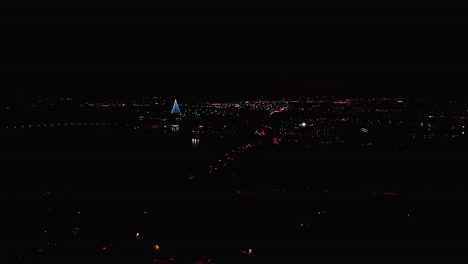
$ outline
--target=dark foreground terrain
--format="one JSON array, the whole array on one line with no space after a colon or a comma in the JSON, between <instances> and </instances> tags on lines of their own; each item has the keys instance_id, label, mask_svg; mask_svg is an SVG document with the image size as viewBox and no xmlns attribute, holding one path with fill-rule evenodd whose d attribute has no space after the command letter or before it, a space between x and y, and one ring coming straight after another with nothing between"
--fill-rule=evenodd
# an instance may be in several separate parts
<instances>
[{"instance_id":1,"label":"dark foreground terrain","mask_svg":"<svg viewBox=\"0 0 468 264\"><path fill-rule=\"evenodd\" d=\"M194 263L198 259L204 259L205 263L292 263L293 259L305 259L367 256L373 258L392 256L410 257L454 256L466 254L465 241L467 237L467 186L463 145L429 145L422 147L380 147L364 148L339 146L309 148L280 146L276 147L266 142L242 154L218 171L209 175L207 164L225 151L221 146L208 146L204 152L191 152L189 142L184 139L172 138L162 142L148 138L81 136L66 138L2 139L2 239L7 245L7 263L66 263L97 260L103 263L154 263L161 260L176 263Z\"/></svg>"}]
</instances>

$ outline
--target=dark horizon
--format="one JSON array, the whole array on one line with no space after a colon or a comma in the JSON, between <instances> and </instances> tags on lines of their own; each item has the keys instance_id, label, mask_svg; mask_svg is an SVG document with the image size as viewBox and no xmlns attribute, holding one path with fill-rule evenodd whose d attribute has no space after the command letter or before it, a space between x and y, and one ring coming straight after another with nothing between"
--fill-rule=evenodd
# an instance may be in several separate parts
<instances>
[{"instance_id":1,"label":"dark horizon","mask_svg":"<svg viewBox=\"0 0 468 264\"><path fill-rule=\"evenodd\" d=\"M436 96L445 95L466 96L468 81L466 74L467 39L464 33L468 28L468 24L462 20L467 14L464 9L333 9L329 8L209 9L128 8L88 9L41 8L37 9L3 9L0 30L4 36L0 54L7 69L1 73L2 100L20 100L22 95L47 93L66 94L119 94L146 93L161 94L257 96L270 94L317 95L369 95Z\"/></svg>"}]
</instances>

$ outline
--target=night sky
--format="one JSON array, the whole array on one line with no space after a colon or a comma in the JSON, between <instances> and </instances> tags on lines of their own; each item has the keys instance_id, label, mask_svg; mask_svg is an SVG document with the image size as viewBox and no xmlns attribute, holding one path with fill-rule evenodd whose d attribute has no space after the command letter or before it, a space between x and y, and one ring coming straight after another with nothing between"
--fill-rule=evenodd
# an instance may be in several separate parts
<instances>
[{"instance_id":1,"label":"night sky","mask_svg":"<svg viewBox=\"0 0 468 264\"><path fill-rule=\"evenodd\" d=\"M44 94L104 94L125 96L129 94L198 95L256 96L261 95L311 95L322 94L345 95L466 95L464 91L468 81L466 61L468 44L466 15L468 10L439 8L435 9L361 9L289 8L194 8L190 9L160 8L101 8L87 9L73 8L4 9L0 11L0 30L1 34L0 53L3 69L0 73L1 100L6 101Z\"/></svg>"}]
</instances>

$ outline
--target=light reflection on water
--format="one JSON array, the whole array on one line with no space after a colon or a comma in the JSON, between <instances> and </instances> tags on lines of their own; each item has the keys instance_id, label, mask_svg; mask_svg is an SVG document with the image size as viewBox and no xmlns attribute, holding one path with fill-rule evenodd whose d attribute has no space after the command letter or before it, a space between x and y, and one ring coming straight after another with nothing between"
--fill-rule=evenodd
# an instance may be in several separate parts
<instances>
[{"instance_id":1,"label":"light reflection on water","mask_svg":"<svg viewBox=\"0 0 468 264\"><path fill-rule=\"evenodd\" d=\"M194 148L198 148L200 144L200 139L196 138L192 138L192 147Z\"/></svg>"}]
</instances>

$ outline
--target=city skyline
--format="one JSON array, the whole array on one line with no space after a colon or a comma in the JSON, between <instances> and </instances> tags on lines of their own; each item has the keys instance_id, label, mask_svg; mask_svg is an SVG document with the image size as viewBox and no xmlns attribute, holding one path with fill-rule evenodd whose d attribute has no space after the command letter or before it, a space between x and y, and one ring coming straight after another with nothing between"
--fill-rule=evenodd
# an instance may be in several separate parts
<instances>
[{"instance_id":1,"label":"city skyline","mask_svg":"<svg viewBox=\"0 0 468 264\"><path fill-rule=\"evenodd\" d=\"M465 157L468 135L467 14L462 8L304 8L287 6L279 8L146 8L142 7L74 8L1 8L0 13L0 58L5 67L0 73L0 151L2 155L0 202L4 232L0 238L8 251L0 257L0 263L83 263L96 260L100 263L212 264L231 263L304 263L321 258L345 258L349 261L392 256L402 259L465 256L468 232L466 164Z\"/></svg>"},{"instance_id":2,"label":"city skyline","mask_svg":"<svg viewBox=\"0 0 468 264\"><path fill-rule=\"evenodd\" d=\"M5 225L11 229L2 238L12 248L6 258L14 262L52 263L93 258L108 261L127 259L137 263L157 262L174 263L223 263L233 260L243 263L258 263L269 259L289 261L296 258L330 257L335 254L408 256L408 249L419 256L464 253L462 241L466 234L464 162L468 124L468 103L462 100L374 97L337 98L324 96L287 99L239 100L179 100L184 115L173 118L175 98L158 96L121 98L109 97L78 97L42 96L29 103L1 107L0 142L6 160L2 169L2 209L6 217Z\"/></svg>"}]
</instances>

